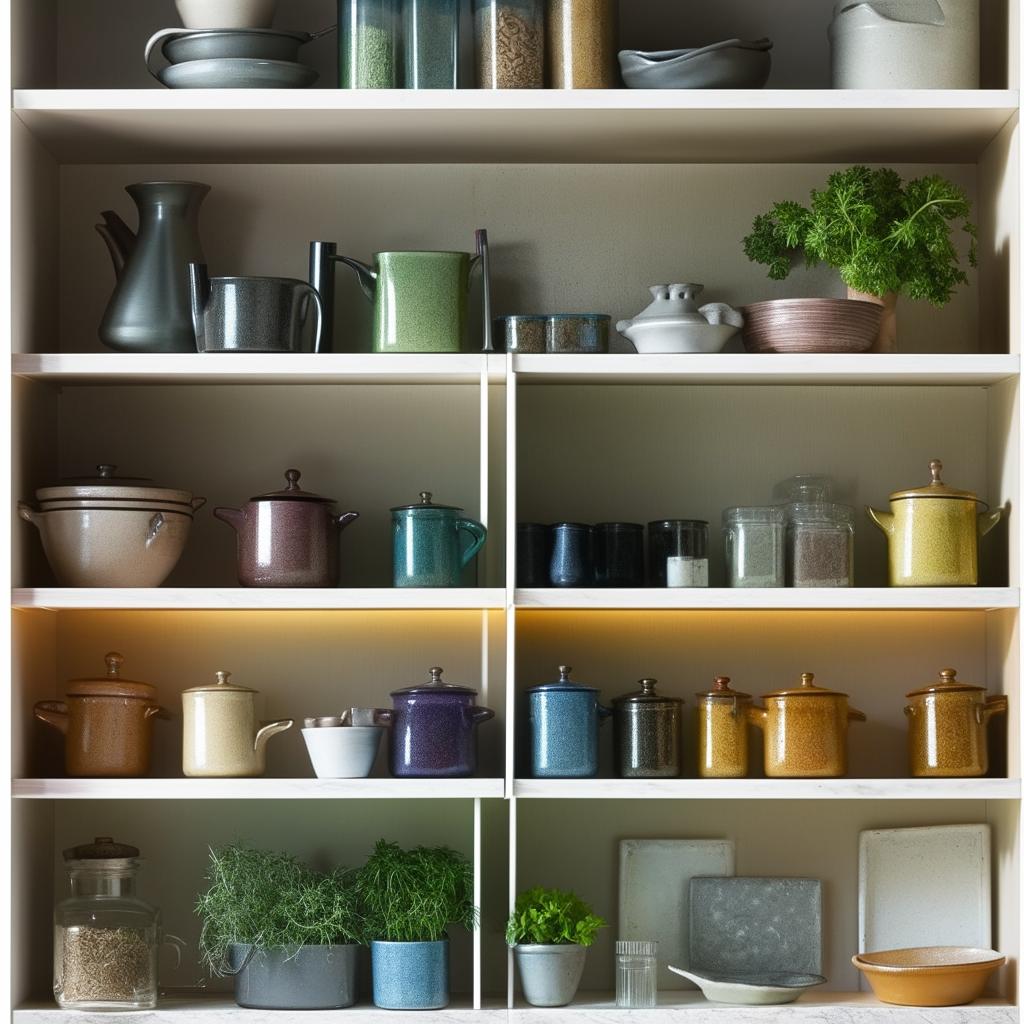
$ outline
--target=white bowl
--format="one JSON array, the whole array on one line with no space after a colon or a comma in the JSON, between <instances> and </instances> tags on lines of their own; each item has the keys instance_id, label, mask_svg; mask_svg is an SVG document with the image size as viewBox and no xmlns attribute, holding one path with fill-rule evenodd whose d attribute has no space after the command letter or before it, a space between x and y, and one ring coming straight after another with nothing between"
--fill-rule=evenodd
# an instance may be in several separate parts
<instances>
[{"instance_id":1,"label":"white bowl","mask_svg":"<svg viewBox=\"0 0 1024 1024\"><path fill-rule=\"evenodd\" d=\"M186 28L200 30L219 29L270 28L276 12L277 0L175 0L179 17Z\"/></svg>"},{"instance_id":2,"label":"white bowl","mask_svg":"<svg viewBox=\"0 0 1024 1024\"><path fill-rule=\"evenodd\" d=\"M333 727L305 728L301 730L317 778L360 778L369 776L375 761L383 731L382 727L337 726Z\"/></svg>"},{"instance_id":3,"label":"white bowl","mask_svg":"<svg viewBox=\"0 0 1024 1024\"><path fill-rule=\"evenodd\" d=\"M739 333L740 328L727 324L696 324L688 322L653 321L645 322L641 319L624 328L620 323L619 330L634 346L639 354L680 353L716 353L721 351L728 341Z\"/></svg>"}]
</instances>

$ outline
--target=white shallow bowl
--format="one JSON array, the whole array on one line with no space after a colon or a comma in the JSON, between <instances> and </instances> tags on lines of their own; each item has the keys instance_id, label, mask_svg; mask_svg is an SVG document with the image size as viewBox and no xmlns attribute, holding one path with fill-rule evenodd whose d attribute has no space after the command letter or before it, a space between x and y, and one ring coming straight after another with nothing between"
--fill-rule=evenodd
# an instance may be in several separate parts
<instances>
[{"instance_id":1,"label":"white shallow bowl","mask_svg":"<svg viewBox=\"0 0 1024 1024\"><path fill-rule=\"evenodd\" d=\"M623 332L639 354L696 353L720 353L725 345L740 332L740 328L725 324L696 325L691 323L674 324L644 323L640 321Z\"/></svg>"},{"instance_id":2,"label":"white shallow bowl","mask_svg":"<svg viewBox=\"0 0 1024 1024\"><path fill-rule=\"evenodd\" d=\"M669 970L688 979L697 985L708 1000L735 1005L779 1005L793 1002L807 989L824 983L827 979L820 975L799 973L785 974L772 973L759 975L728 974L713 972L697 973L669 965Z\"/></svg>"},{"instance_id":3,"label":"white shallow bowl","mask_svg":"<svg viewBox=\"0 0 1024 1024\"><path fill-rule=\"evenodd\" d=\"M176 8L184 26L190 29L269 28L273 21L277 6L277 0L175 0Z\"/></svg>"},{"instance_id":4,"label":"white shallow bowl","mask_svg":"<svg viewBox=\"0 0 1024 1024\"><path fill-rule=\"evenodd\" d=\"M301 729L315 773L318 778L360 778L369 776L375 762L383 731L382 727L337 726Z\"/></svg>"}]
</instances>

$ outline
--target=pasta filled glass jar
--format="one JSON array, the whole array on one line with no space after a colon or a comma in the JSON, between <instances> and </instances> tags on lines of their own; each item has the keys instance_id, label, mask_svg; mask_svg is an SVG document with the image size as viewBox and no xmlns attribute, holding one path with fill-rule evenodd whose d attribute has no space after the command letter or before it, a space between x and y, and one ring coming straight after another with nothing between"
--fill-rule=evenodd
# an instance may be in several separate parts
<instances>
[{"instance_id":1,"label":"pasta filled glass jar","mask_svg":"<svg viewBox=\"0 0 1024 1024\"><path fill-rule=\"evenodd\" d=\"M488 89L520 89L543 88L545 60L545 9L543 0L473 0L473 8L477 87Z\"/></svg>"}]
</instances>

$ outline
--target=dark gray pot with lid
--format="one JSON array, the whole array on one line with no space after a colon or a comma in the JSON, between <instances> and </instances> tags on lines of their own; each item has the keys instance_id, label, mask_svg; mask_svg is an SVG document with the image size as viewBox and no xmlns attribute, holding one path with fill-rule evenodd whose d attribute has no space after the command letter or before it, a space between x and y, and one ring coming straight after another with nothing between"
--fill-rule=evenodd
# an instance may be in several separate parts
<instances>
[{"instance_id":1,"label":"dark gray pot with lid","mask_svg":"<svg viewBox=\"0 0 1024 1024\"><path fill-rule=\"evenodd\" d=\"M639 681L640 690L613 699L616 767L619 775L624 778L663 778L680 776L682 767L682 753L681 732L683 699L660 695L657 691L657 679L645 678Z\"/></svg>"}]
</instances>

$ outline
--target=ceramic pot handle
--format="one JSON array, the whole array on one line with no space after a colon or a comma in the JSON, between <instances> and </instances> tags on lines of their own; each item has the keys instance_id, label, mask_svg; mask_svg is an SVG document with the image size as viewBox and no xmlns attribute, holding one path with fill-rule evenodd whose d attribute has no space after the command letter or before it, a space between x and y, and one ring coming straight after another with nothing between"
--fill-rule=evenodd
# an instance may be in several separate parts
<instances>
[{"instance_id":1,"label":"ceramic pot handle","mask_svg":"<svg viewBox=\"0 0 1024 1024\"><path fill-rule=\"evenodd\" d=\"M767 723L768 712L766 708L756 705L751 704L746 707L745 712L746 718L749 723L758 728L763 729Z\"/></svg>"},{"instance_id":2,"label":"ceramic pot handle","mask_svg":"<svg viewBox=\"0 0 1024 1024\"><path fill-rule=\"evenodd\" d=\"M164 707L157 705L151 705L146 707L143 717L147 720L151 718L158 717L166 720L172 717L169 711Z\"/></svg>"},{"instance_id":3,"label":"ceramic pot handle","mask_svg":"<svg viewBox=\"0 0 1024 1024\"><path fill-rule=\"evenodd\" d=\"M977 521L978 527L978 533L980 537L985 536L1001 519L1004 513L1004 507L999 507L979 513Z\"/></svg>"},{"instance_id":4,"label":"ceramic pot handle","mask_svg":"<svg viewBox=\"0 0 1024 1024\"><path fill-rule=\"evenodd\" d=\"M17 510L20 517L33 525L38 529L40 528L40 523L39 519L40 513L33 509L31 505L23 501L17 502Z\"/></svg>"},{"instance_id":5,"label":"ceramic pot handle","mask_svg":"<svg viewBox=\"0 0 1024 1024\"><path fill-rule=\"evenodd\" d=\"M265 746L267 742L271 737L292 727L294 721L289 719L269 722L261 727L256 734L254 741L254 749L258 751Z\"/></svg>"},{"instance_id":6,"label":"ceramic pot handle","mask_svg":"<svg viewBox=\"0 0 1024 1024\"><path fill-rule=\"evenodd\" d=\"M856 721L865 722L867 719L864 713L854 708L849 708L847 714L847 721Z\"/></svg>"},{"instance_id":7,"label":"ceramic pot handle","mask_svg":"<svg viewBox=\"0 0 1024 1024\"><path fill-rule=\"evenodd\" d=\"M68 732L69 718L66 702L62 701L39 701L34 706L34 716L64 734Z\"/></svg>"},{"instance_id":8,"label":"ceramic pot handle","mask_svg":"<svg viewBox=\"0 0 1024 1024\"><path fill-rule=\"evenodd\" d=\"M152 66L150 60L154 50L159 43L173 37L183 36L188 34L188 30L177 28L170 28L157 31L148 41L145 48L145 59L146 67L150 74L159 81L159 74Z\"/></svg>"},{"instance_id":9,"label":"ceramic pot handle","mask_svg":"<svg viewBox=\"0 0 1024 1024\"><path fill-rule=\"evenodd\" d=\"M476 706L466 709L468 718L471 724L477 725L494 718L495 712L491 709L480 706Z\"/></svg>"},{"instance_id":10,"label":"ceramic pot handle","mask_svg":"<svg viewBox=\"0 0 1024 1024\"><path fill-rule=\"evenodd\" d=\"M332 523L340 530L343 529L352 522L359 518L360 513L353 511L338 515L331 516Z\"/></svg>"},{"instance_id":11,"label":"ceramic pot handle","mask_svg":"<svg viewBox=\"0 0 1024 1024\"><path fill-rule=\"evenodd\" d=\"M395 713L392 709L377 709L374 720L376 725L390 726L394 725Z\"/></svg>"},{"instance_id":12,"label":"ceramic pot handle","mask_svg":"<svg viewBox=\"0 0 1024 1024\"><path fill-rule=\"evenodd\" d=\"M976 712L976 717L979 725L983 725L993 716L999 714L1006 713L1008 709L1008 698L1004 695L996 695L988 697L983 705L975 705Z\"/></svg>"},{"instance_id":13,"label":"ceramic pot handle","mask_svg":"<svg viewBox=\"0 0 1024 1024\"><path fill-rule=\"evenodd\" d=\"M599 725L604 723L609 718L613 715L613 709L602 705L598 702L597 709Z\"/></svg>"},{"instance_id":14,"label":"ceramic pot handle","mask_svg":"<svg viewBox=\"0 0 1024 1024\"><path fill-rule=\"evenodd\" d=\"M191 507L194 513L195 512L202 508L206 503L207 499L204 497L193 497L191 503Z\"/></svg>"},{"instance_id":15,"label":"ceramic pot handle","mask_svg":"<svg viewBox=\"0 0 1024 1024\"><path fill-rule=\"evenodd\" d=\"M481 549L486 540L487 532L486 527L474 520L459 518L456 522L456 529L469 533L474 539L467 549L461 554L461 567L465 568Z\"/></svg>"},{"instance_id":16,"label":"ceramic pot handle","mask_svg":"<svg viewBox=\"0 0 1024 1024\"><path fill-rule=\"evenodd\" d=\"M229 507L217 507L213 509L213 516L223 521L236 530L240 529L244 522L244 515L241 510Z\"/></svg>"},{"instance_id":17,"label":"ceramic pot handle","mask_svg":"<svg viewBox=\"0 0 1024 1024\"><path fill-rule=\"evenodd\" d=\"M304 293L312 303L315 309L316 321L313 350L314 354L320 354L324 322L324 309L320 294L313 286L305 282L301 282L296 285L296 291ZM296 317L304 327L309 315L309 303L296 307Z\"/></svg>"}]
</instances>

